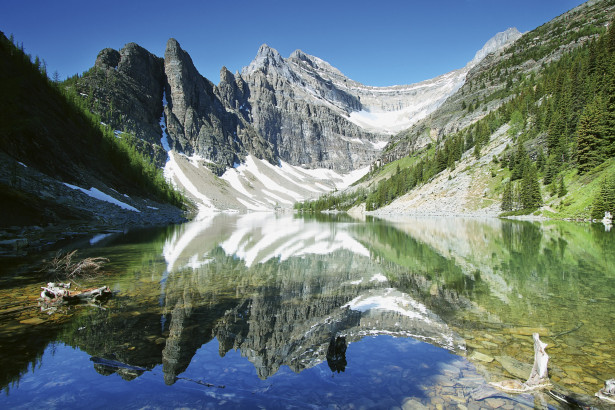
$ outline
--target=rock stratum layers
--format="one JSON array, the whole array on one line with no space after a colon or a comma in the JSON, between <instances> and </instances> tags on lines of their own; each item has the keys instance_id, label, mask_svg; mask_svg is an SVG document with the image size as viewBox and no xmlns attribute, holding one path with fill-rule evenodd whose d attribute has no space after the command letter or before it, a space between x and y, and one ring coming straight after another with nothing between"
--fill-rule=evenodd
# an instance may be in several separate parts
<instances>
[{"instance_id":1,"label":"rock stratum layers","mask_svg":"<svg viewBox=\"0 0 615 410\"><path fill-rule=\"evenodd\" d=\"M273 48L262 45L253 61L239 73L233 74L223 66L218 86L200 75L191 58L175 39L168 40L163 59L130 42L120 51L107 48L100 52L94 67L77 82L78 91L91 101L92 109L104 115L115 129L131 132L143 142L140 149L163 165L166 156L161 146L161 121L166 127L169 149L191 156L197 155L218 175L244 161L248 154L275 164L281 161L307 168L326 168L341 172L349 172L369 165L377 158L392 134L407 128L434 110L463 85L468 71L488 54L505 46L520 36L517 30L511 29L492 38L466 67L427 81L407 86L370 87L351 80L327 62L298 50L285 59Z\"/></svg>"}]
</instances>

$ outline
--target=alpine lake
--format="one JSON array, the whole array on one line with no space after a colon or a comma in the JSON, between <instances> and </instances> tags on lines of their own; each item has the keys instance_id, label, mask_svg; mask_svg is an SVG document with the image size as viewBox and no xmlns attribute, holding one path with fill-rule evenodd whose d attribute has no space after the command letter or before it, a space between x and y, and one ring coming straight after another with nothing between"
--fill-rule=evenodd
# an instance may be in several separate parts
<instances>
[{"instance_id":1,"label":"alpine lake","mask_svg":"<svg viewBox=\"0 0 615 410\"><path fill-rule=\"evenodd\" d=\"M608 232L603 225L554 221L538 222L469 218L410 218L357 220L344 215L303 216L256 213L244 215L221 214L201 217L183 225L98 235L64 244L63 251L79 249L78 257L108 257L103 273L80 286L109 286L114 295L101 305L72 305L43 310L37 299L47 280L38 271L42 260L52 258L57 250L2 261L0 280L0 358L1 408L407 408L567 408L549 390L572 397L586 405L607 409L609 404L594 397L607 379L615 378L615 232ZM534 357L533 332L548 346L550 389L520 394L506 394L488 383L509 379L528 380Z\"/></svg>"}]
</instances>

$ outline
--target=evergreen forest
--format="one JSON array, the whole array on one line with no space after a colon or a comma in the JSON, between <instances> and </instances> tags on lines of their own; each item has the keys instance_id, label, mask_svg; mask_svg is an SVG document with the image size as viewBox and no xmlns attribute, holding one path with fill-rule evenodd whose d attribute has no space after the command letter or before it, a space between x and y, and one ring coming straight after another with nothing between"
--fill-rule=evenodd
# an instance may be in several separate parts
<instances>
[{"instance_id":1,"label":"evergreen forest","mask_svg":"<svg viewBox=\"0 0 615 410\"><path fill-rule=\"evenodd\" d=\"M474 77L470 86L485 87L497 82L506 84L504 88L487 96L483 101L462 101L462 109L471 111L496 99L504 101L499 107L463 129L388 165L390 176L373 185L371 189L360 188L350 193L325 195L317 200L295 205L296 209L306 211L345 210L364 201L366 211L375 210L388 204L447 169L454 169L464 154L471 155L478 161L481 157L481 152L495 132L505 125L511 142L499 157L493 159L500 169L507 170L507 177L500 188L502 215L533 213L544 203L543 197L547 195L561 197L568 194L567 181L574 180L586 185L609 170L615 154L615 28L612 20L606 29L597 28L578 30L576 41L584 35L586 41L557 60L543 65L540 70L529 73L519 69L519 64L530 58L541 58L548 49L526 46L532 31L516 42L512 58L505 60ZM615 211L615 175L604 177L592 204L591 218L602 218L604 211ZM375 167L363 180L376 177L381 170Z\"/></svg>"}]
</instances>

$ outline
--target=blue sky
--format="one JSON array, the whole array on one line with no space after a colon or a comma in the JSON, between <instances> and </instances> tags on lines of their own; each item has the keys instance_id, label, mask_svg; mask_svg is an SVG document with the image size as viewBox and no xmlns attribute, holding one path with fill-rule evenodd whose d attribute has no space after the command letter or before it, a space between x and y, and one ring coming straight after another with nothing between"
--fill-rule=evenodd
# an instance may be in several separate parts
<instances>
[{"instance_id":1,"label":"blue sky","mask_svg":"<svg viewBox=\"0 0 615 410\"><path fill-rule=\"evenodd\" d=\"M219 80L219 71L223 65L234 72L249 64L261 44L266 43L286 57L296 48L326 60L352 79L368 85L381 86L412 83L431 78L463 66L486 41L498 32L514 26L523 32L533 29L583 2L579 0L388 0L354 1L316 0L303 1L281 0L130 1L5 0L0 15L0 30L23 43L26 52L44 59L50 73L57 70L62 78L85 71L93 65L99 51L106 47L119 49L129 42L136 42L158 56L163 56L167 39L174 36L191 56L199 72L216 84Z\"/></svg>"}]
</instances>

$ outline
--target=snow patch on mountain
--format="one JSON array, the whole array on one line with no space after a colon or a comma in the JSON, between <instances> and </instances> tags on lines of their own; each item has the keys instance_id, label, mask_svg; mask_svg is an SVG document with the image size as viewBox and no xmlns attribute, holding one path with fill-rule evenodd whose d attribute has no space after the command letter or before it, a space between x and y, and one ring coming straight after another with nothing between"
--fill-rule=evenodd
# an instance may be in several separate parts
<instances>
[{"instance_id":1,"label":"snow patch on mountain","mask_svg":"<svg viewBox=\"0 0 615 410\"><path fill-rule=\"evenodd\" d=\"M82 188L77 186L66 183L63 184L71 189L78 190L91 197L95 199L111 203L118 206L123 209L128 210L135 212L140 212L138 209L121 201L120 201L109 195L93 187L89 189Z\"/></svg>"},{"instance_id":2,"label":"snow patch on mountain","mask_svg":"<svg viewBox=\"0 0 615 410\"><path fill-rule=\"evenodd\" d=\"M314 104L324 104L336 108L338 112L351 122L368 131L381 134L391 135L408 128L434 111L450 96L461 88L469 71L488 55L505 47L518 39L521 35L517 29L512 28L497 34L486 43L464 67L425 81L413 84L382 87L368 86L352 80L343 75L339 70L320 58L306 54L300 50L294 51L288 59L282 58L278 52L264 45L260 49L256 59L242 72L246 74L258 69L274 69L314 99ZM351 96L360 102L358 107L351 104L352 99L339 97L344 95Z\"/></svg>"},{"instance_id":3,"label":"snow patch on mountain","mask_svg":"<svg viewBox=\"0 0 615 410\"><path fill-rule=\"evenodd\" d=\"M200 212L210 210L214 210L215 208L210 198L209 198L194 184L192 179L186 175L184 167L181 167L177 160L178 154L172 150L168 152L169 157L165 166L164 171L165 178L170 181L177 188L184 191L197 200L197 204Z\"/></svg>"},{"instance_id":4,"label":"snow patch on mountain","mask_svg":"<svg viewBox=\"0 0 615 410\"><path fill-rule=\"evenodd\" d=\"M291 165L282 161L277 166L251 155L235 168L229 169L219 178L206 167L202 165L205 161L177 153L171 149L164 171L165 176L173 185L196 203L201 213L210 213L230 210L242 212L246 211L261 212L282 208L291 209L296 202L316 198L331 191L344 189L367 173L368 167L345 174L341 174L329 169L307 169Z\"/></svg>"}]
</instances>

